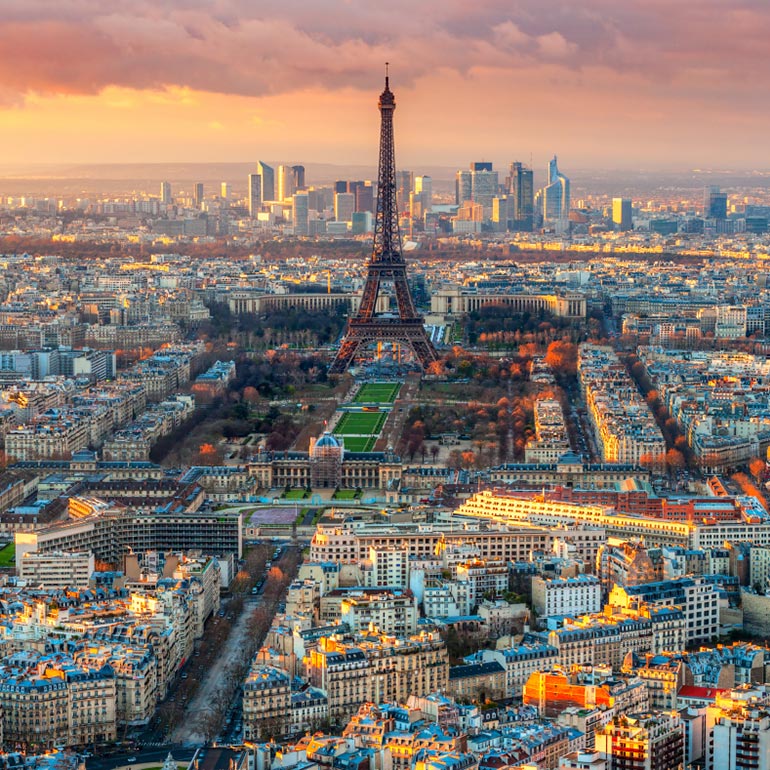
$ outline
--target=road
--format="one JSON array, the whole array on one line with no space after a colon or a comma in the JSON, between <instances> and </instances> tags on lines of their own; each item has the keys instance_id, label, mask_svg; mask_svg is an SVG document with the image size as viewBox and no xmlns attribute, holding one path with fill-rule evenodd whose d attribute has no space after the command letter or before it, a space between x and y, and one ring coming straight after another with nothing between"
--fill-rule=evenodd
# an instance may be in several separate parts
<instances>
[{"instance_id":1,"label":"road","mask_svg":"<svg viewBox=\"0 0 770 770\"><path fill-rule=\"evenodd\" d=\"M122 752L109 757L97 756L86 759L86 770L110 770L135 764L146 764L152 762L162 766L170 750L179 764L183 767L191 761L196 749L186 749L176 746L169 746L161 749L139 750L132 752ZM136 762L128 763L128 757L135 758Z\"/></svg>"},{"instance_id":2,"label":"road","mask_svg":"<svg viewBox=\"0 0 770 770\"><path fill-rule=\"evenodd\" d=\"M223 695L231 698L240 682L230 683L226 672L228 668L236 666L242 659L249 630L249 621L254 611L262 600L262 596L250 596L244 600L244 608L237 618L221 653L200 684L193 699L187 704L184 721L173 731L171 742L187 746L203 745L212 732L210 722L213 714L218 711L216 703ZM221 726L217 725L213 733L216 734Z\"/></svg>"}]
</instances>

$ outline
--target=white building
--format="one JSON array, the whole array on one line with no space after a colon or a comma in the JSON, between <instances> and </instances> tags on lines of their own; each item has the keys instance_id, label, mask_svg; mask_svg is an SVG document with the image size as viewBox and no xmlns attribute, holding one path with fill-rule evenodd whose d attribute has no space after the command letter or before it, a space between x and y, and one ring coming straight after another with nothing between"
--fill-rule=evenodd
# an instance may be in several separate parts
<instances>
[{"instance_id":1,"label":"white building","mask_svg":"<svg viewBox=\"0 0 770 770\"><path fill-rule=\"evenodd\" d=\"M707 770L740 770L745 767L754 770L770 770L770 716L768 712L769 697L765 687L755 687L746 686L717 696L714 706L707 709L707 723L713 724L713 730L708 742L707 759L706 766Z\"/></svg>"},{"instance_id":2,"label":"white building","mask_svg":"<svg viewBox=\"0 0 770 770\"><path fill-rule=\"evenodd\" d=\"M626 587L615 585L610 593L609 604L615 607L632 608L644 603L654 607L678 606L683 610L686 624L686 640L688 644L698 641L709 640L719 635L719 591L716 585L708 583L699 577L685 577L676 579Z\"/></svg>"},{"instance_id":3,"label":"white building","mask_svg":"<svg viewBox=\"0 0 770 770\"><path fill-rule=\"evenodd\" d=\"M532 600L534 608L540 617L585 615L599 612L602 606L601 595L601 582L598 577L591 575L579 575L575 577L563 578L544 578L540 576L532 576Z\"/></svg>"},{"instance_id":4,"label":"white building","mask_svg":"<svg viewBox=\"0 0 770 770\"><path fill-rule=\"evenodd\" d=\"M407 544L377 547L373 546L369 548L368 559L361 564L364 585L371 587L384 586L400 588L409 588L409 552Z\"/></svg>"},{"instance_id":5,"label":"white building","mask_svg":"<svg viewBox=\"0 0 770 770\"><path fill-rule=\"evenodd\" d=\"M45 589L80 588L88 588L91 576L95 569L95 560L92 552L67 553L63 552L42 553L27 551L18 562L18 569L19 577L27 581L30 585L39 586Z\"/></svg>"}]
</instances>

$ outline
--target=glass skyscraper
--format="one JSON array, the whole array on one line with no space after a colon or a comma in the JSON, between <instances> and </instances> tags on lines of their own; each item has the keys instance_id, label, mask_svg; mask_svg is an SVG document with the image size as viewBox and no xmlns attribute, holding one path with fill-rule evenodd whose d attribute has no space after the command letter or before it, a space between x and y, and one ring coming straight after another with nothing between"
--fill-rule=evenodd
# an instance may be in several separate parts
<instances>
[{"instance_id":1,"label":"glass skyscraper","mask_svg":"<svg viewBox=\"0 0 770 770\"><path fill-rule=\"evenodd\" d=\"M569 216L570 206L570 180L559 171L556 156L548 164L548 184L541 190L542 212L545 221L567 220Z\"/></svg>"}]
</instances>

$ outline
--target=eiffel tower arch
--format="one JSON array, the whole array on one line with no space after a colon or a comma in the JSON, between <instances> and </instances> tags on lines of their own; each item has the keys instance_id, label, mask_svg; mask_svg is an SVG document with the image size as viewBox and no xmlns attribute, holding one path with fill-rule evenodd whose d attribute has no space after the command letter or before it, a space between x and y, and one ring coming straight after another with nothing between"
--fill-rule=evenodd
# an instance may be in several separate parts
<instances>
[{"instance_id":1,"label":"eiffel tower arch","mask_svg":"<svg viewBox=\"0 0 770 770\"><path fill-rule=\"evenodd\" d=\"M385 89L380 96L378 107L381 113L381 120L377 207L372 254L367 265L367 277L358 311L350 320L338 352L329 369L329 374L342 374L351 366L357 354L373 342L393 342L408 346L423 369L437 359L437 353L425 330L422 317L418 314L407 282L405 261L403 257L397 205L396 174L393 128L393 115L395 108L395 98L389 87L389 77L386 70ZM398 314L378 314L376 310L378 297L385 283L392 284Z\"/></svg>"}]
</instances>

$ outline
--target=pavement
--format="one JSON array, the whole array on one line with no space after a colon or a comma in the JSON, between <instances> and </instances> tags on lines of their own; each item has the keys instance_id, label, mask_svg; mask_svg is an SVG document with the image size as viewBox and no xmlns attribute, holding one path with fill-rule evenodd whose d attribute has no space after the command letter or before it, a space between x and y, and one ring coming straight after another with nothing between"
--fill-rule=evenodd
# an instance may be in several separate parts
<instances>
[{"instance_id":1,"label":"pavement","mask_svg":"<svg viewBox=\"0 0 770 770\"><path fill-rule=\"evenodd\" d=\"M213 712L217 710L215 706L217 695L230 689L225 672L228 667L237 665L245 648L249 622L254 610L262 600L261 596L250 596L244 599L244 606L233 627L221 653L200 684L193 699L188 703L183 721L177 726L172 735L172 743L187 746L202 746L207 740L209 728L207 723Z\"/></svg>"}]
</instances>

